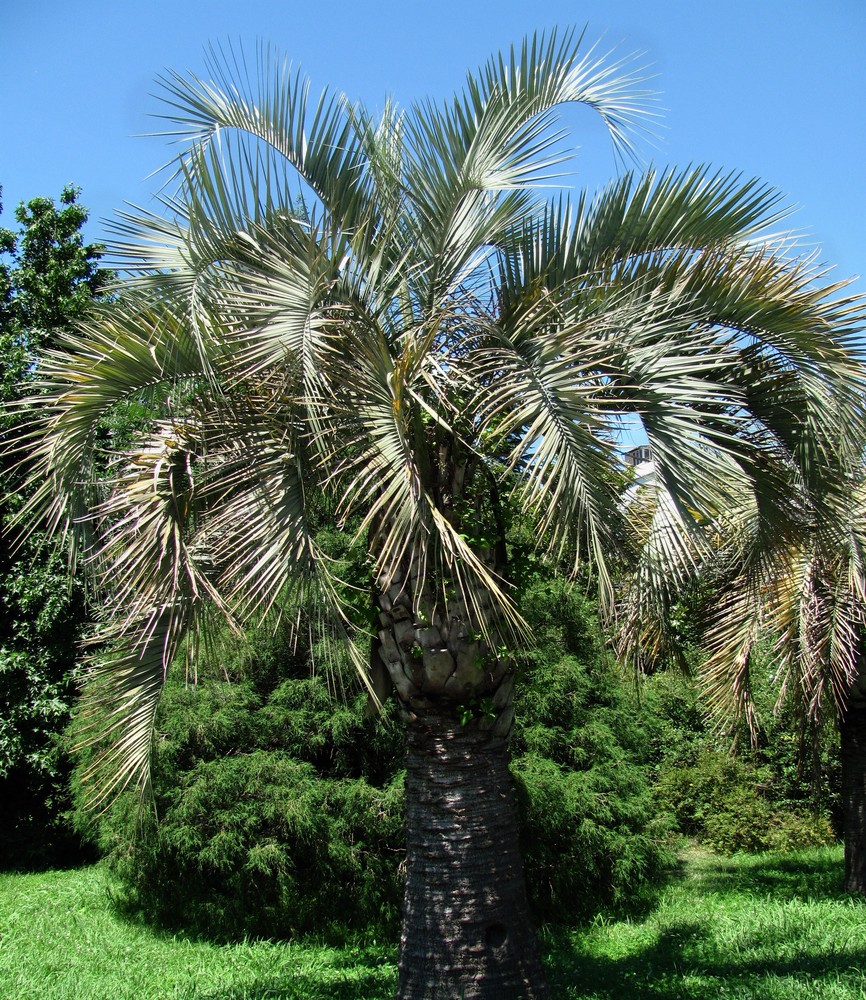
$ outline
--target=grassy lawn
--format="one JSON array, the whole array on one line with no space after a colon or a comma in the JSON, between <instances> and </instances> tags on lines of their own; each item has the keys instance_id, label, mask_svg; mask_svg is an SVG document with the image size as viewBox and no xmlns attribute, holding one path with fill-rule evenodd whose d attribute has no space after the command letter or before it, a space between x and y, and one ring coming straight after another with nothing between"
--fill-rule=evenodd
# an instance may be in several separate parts
<instances>
[{"instance_id":1,"label":"grassy lawn","mask_svg":"<svg viewBox=\"0 0 866 1000\"><path fill-rule=\"evenodd\" d=\"M548 943L549 967L557 998L592 1000L794 1000L862 1000L866 995L866 901L852 899L841 893L842 849L835 847L795 853L724 858L694 849L682 856L682 870L646 918L639 921L596 922L594 926L552 938Z\"/></svg>"},{"instance_id":2,"label":"grassy lawn","mask_svg":"<svg viewBox=\"0 0 866 1000\"><path fill-rule=\"evenodd\" d=\"M77 870L24 875L0 875L0 999L5 1000L186 1000L234 1000L280 997L289 1000L367 1000L391 1000L396 979L394 946L339 950L282 943L252 942L226 946L160 934L116 918L111 908L109 875L99 866Z\"/></svg>"},{"instance_id":3,"label":"grassy lawn","mask_svg":"<svg viewBox=\"0 0 866 1000\"><path fill-rule=\"evenodd\" d=\"M866 995L866 902L852 900L837 891L841 876L841 849L835 848L791 854L723 859L694 850L684 856L682 869L648 916L630 921L600 921L578 931L542 935L555 1000L638 1000L642 998L672 1000L824 998L859 1000ZM118 919L111 909L109 876L99 867L28 875L0 875L0 996L5 1000L114 1000L284 998L288 1000L391 1000L395 984L395 946L388 944L341 950L298 944L255 942L224 946L159 934Z\"/></svg>"}]
</instances>

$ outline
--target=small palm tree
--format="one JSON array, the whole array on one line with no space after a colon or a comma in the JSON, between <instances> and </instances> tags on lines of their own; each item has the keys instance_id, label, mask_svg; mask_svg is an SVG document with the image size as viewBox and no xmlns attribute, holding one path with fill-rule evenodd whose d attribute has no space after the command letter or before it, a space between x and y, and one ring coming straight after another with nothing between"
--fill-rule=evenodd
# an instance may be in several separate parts
<instances>
[{"instance_id":1,"label":"small palm tree","mask_svg":"<svg viewBox=\"0 0 866 1000\"><path fill-rule=\"evenodd\" d=\"M840 443L836 458L847 456L831 480L820 482L795 478L788 493L789 531L763 538L754 519L733 518L727 527L726 541L708 563L723 596L710 620L709 636L712 654L704 669L709 701L720 718L746 717L753 729L757 723L750 699L751 648L759 636L772 636L777 657L778 704L791 703L804 723L815 726L834 721L839 729L846 891L866 895L866 663L863 658L866 629L866 484L862 461L863 445L862 433ZM852 429L842 420L829 422L846 437Z\"/></svg>"},{"instance_id":2,"label":"small palm tree","mask_svg":"<svg viewBox=\"0 0 866 1000\"><path fill-rule=\"evenodd\" d=\"M213 80L168 76L164 110L182 147L175 164L179 193L166 200L167 214L124 216L114 254L125 276L115 295L46 361L33 431L39 463L39 503L57 529L71 528L104 598L103 650L91 666L87 711L100 752L90 774L96 803L131 783L146 790L154 717L165 672L206 609L217 609L239 628L274 608L315 607L311 623L343 642L375 697L394 689L407 724L407 879L400 961L400 997L541 997L546 991L527 910L507 765L512 708L511 654L524 631L512 589L506 529L515 517L532 523L541 551L574 569L590 559L603 606L611 607L623 516L613 486L621 428L638 420L647 433L672 505L690 523L746 494L763 497L780 454L797 463L791 435L825 446L820 409L831 396L844 411L860 374L848 345L862 314L814 283L811 269L763 234L779 217L777 195L761 183L699 169L623 176L593 198L543 200L538 186L559 175L557 108L574 101L597 110L623 154L645 120L645 96L623 66L578 50L579 39L568 33L533 38L483 67L451 102L371 114L337 95L310 102L307 83L263 47L253 68L232 52L212 58ZM355 529L368 548L373 609L372 662L342 586L315 541L323 512ZM102 427L114 408L131 400L151 408L133 444L105 460Z\"/></svg>"},{"instance_id":3,"label":"small palm tree","mask_svg":"<svg viewBox=\"0 0 866 1000\"><path fill-rule=\"evenodd\" d=\"M624 654L653 662L682 655L675 629L671 629L671 606L690 588L702 595L696 602L706 656L698 677L709 707L722 728L744 719L754 741L760 724L751 695L754 647L771 639L776 660L777 708L790 704L803 725L816 729L833 721L839 729L846 891L866 895L866 660L866 469L864 463L863 410L836 412L834 399L826 399L822 423L836 440L822 455L811 450L815 442L797 435L788 453L777 455L773 488L756 493L749 491L708 520L704 531L696 532L678 515L664 488L645 489L633 499L631 515L646 539L628 587L620 627ZM772 521L761 508L761 501L774 507Z\"/></svg>"}]
</instances>

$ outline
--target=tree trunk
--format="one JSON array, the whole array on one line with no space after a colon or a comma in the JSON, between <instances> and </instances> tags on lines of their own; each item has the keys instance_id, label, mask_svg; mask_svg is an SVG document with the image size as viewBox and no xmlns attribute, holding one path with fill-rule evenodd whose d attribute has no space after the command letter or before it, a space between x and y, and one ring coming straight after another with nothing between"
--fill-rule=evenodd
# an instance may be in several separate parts
<instances>
[{"instance_id":1,"label":"tree trunk","mask_svg":"<svg viewBox=\"0 0 866 1000\"><path fill-rule=\"evenodd\" d=\"M516 814L505 738L486 717L462 724L452 711L429 711L409 722L406 783L407 877L399 969L398 1000L523 1000L548 996L534 934L530 923L522 862L519 853Z\"/></svg>"},{"instance_id":2,"label":"tree trunk","mask_svg":"<svg viewBox=\"0 0 866 1000\"><path fill-rule=\"evenodd\" d=\"M377 599L380 607L379 655L396 690L408 728L406 794L407 874L399 967L398 1000L531 1000L548 996L536 942L530 922L507 747L513 720L513 680L496 626L489 625L485 639L473 625L467 601L458 595L439 600L424 573L411 563L380 576ZM489 613L489 595L480 594L473 607Z\"/></svg>"},{"instance_id":3,"label":"tree trunk","mask_svg":"<svg viewBox=\"0 0 866 1000\"><path fill-rule=\"evenodd\" d=\"M863 691L864 676L853 687L839 722L841 743L842 793L845 864L845 891L866 896L866 698Z\"/></svg>"}]
</instances>

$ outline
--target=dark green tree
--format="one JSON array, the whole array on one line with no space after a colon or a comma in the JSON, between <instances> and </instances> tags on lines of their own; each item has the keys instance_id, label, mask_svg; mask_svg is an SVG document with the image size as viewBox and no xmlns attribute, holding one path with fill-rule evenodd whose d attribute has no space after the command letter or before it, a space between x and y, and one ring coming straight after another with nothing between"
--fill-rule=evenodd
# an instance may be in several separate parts
<instances>
[{"instance_id":1,"label":"dark green tree","mask_svg":"<svg viewBox=\"0 0 866 1000\"><path fill-rule=\"evenodd\" d=\"M63 861L76 847L61 818L67 765L56 738L67 723L74 691L76 646L85 618L82 586L76 579L70 580L64 557L45 548L41 529L25 538L10 521L27 496L24 484L29 464L26 450L0 458L0 797L5 805L0 826L0 849L5 864L18 866ZM88 216L75 187L66 186L58 202L40 197L19 205L15 212L18 230L0 229L0 396L7 406L0 416L0 434L7 442L22 435L24 416L15 410L14 402L33 392L41 355L54 344L59 333L69 331L107 284L108 272L98 267L102 247L84 242L82 230Z\"/></svg>"}]
</instances>

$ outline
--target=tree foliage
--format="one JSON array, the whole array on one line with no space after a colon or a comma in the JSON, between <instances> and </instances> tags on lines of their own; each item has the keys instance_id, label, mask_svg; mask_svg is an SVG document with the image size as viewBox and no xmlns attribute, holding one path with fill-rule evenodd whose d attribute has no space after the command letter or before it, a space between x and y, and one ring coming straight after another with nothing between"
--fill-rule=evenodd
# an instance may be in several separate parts
<instances>
[{"instance_id":1,"label":"tree foliage","mask_svg":"<svg viewBox=\"0 0 866 1000\"><path fill-rule=\"evenodd\" d=\"M522 596L521 605L534 630L534 644L520 657L516 689L517 721L511 746L521 819L521 840L530 897L539 920L581 921L600 912L633 909L651 897L672 858L666 846L667 818L658 814L647 767L649 722L630 681L605 648L594 606L576 587L549 575L537 578Z\"/></svg>"},{"instance_id":2,"label":"tree foliage","mask_svg":"<svg viewBox=\"0 0 866 1000\"><path fill-rule=\"evenodd\" d=\"M0 791L5 805L0 823L0 846L6 864L30 864L62 859L74 845L61 816L67 796L63 788L69 765L56 740L67 723L76 683L77 646L86 617L81 579L70 579L65 558L47 545L41 527L26 537L9 522L29 494L24 484L30 463L26 451L13 461L5 451L0 464ZM107 284L108 273L98 267L102 247L84 242L82 230L88 214L79 201L77 188L65 187L58 206L49 198L36 198L16 208L17 230L0 229L0 399L9 405L33 392L43 354L53 347L60 333L68 333ZM11 406L0 412L0 436L6 443L23 433L23 416Z\"/></svg>"},{"instance_id":3,"label":"tree foliage","mask_svg":"<svg viewBox=\"0 0 866 1000\"><path fill-rule=\"evenodd\" d=\"M672 815L680 832L722 852L794 849L833 842L841 828L839 804L840 778L839 753L831 732L808 726L789 703L784 710L773 712L777 691L772 679L779 667L767 637L755 652L752 685L759 727L752 735L742 718L734 730L736 741L732 746L731 732L715 726L699 681L672 670L656 672L643 683L649 748L647 756L658 808Z\"/></svg>"}]
</instances>

